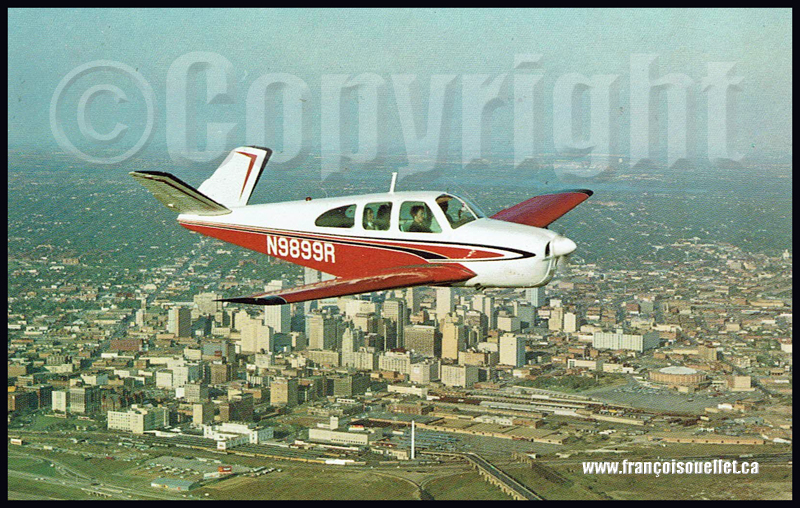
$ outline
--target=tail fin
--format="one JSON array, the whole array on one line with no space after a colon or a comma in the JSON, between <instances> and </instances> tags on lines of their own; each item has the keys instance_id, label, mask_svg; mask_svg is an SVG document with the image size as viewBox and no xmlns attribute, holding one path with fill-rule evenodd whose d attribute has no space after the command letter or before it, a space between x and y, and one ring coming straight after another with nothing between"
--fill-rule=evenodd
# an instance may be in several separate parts
<instances>
[{"instance_id":1,"label":"tail fin","mask_svg":"<svg viewBox=\"0 0 800 508\"><path fill-rule=\"evenodd\" d=\"M198 191L228 208L246 206L258 180L263 171L266 164L272 153L271 149L256 147L239 147L230 153L210 178L203 182L198 189Z\"/></svg>"}]
</instances>

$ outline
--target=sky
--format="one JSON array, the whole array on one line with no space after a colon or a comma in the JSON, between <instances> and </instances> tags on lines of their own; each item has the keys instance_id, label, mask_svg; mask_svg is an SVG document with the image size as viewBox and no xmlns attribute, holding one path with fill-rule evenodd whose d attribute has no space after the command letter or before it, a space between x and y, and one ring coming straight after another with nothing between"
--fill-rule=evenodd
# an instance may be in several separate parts
<instances>
[{"instance_id":1,"label":"sky","mask_svg":"<svg viewBox=\"0 0 800 508\"><path fill-rule=\"evenodd\" d=\"M8 11L8 142L11 149L60 149L51 126L51 103L59 83L77 67L98 60L114 60L136 70L153 90L155 120L150 141L140 155L163 153L167 138L167 75L171 65L189 52L212 52L231 62L230 100L207 106L202 86L189 95L188 104L197 109L202 140L203 122L214 121L236 124L226 142L240 144L245 141L245 104L249 86L264 73L288 73L309 85L308 109L311 145L321 144L321 85L324 75L374 73L386 80L383 118L386 143L395 149L404 145L392 84L392 74L414 74L425 91L432 76L439 74L513 76L527 71L514 70L515 54L540 54L541 99L542 150L552 150L552 91L558 78L571 73L619 76L619 106L627 106L631 55L645 53L658 55L658 76L679 72L691 77L702 101L697 107L699 137L706 137L701 83L710 62L735 62L735 75L741 77L733 111L738 152L791 153L792 22L790 10L684 10L680 9L606 10L500 10L395 9L361 10L244 10L12 9ZM109 96L100 96L88 108L92 126L100 133L112 131L120 111ZM127 82L126 135L142 131L146 123L146 107ZM513 101L506 101L491 122L499 146L511 147ZM74 109L82 92L70 89L61 108ZM73 138L80 133L78 127L65 125L64 130L77 147L92 148ZM622 120L621 149L625 150L629 126ZM67 125L76 115L59 112ZM456 130L461 116L453 112ZM86 79L76 85L92 86ZM425 125L424 114L416 125Z\"/></svg>"}]
</instances>

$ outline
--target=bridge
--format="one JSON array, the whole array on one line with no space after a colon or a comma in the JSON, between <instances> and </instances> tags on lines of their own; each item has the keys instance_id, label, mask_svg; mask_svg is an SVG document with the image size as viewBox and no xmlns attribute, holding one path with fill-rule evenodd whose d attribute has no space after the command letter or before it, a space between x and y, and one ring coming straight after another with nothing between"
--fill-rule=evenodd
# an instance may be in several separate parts
<instances>
[{"instance_id":1,"label":"bridge","mask_svg":"<svg viewBox=\"0 0 800 508\"><path fill-rule=\"evenodd\" d=\"M501 470L479 455L471 452L467 453L423 451L423 454L457 457L461 458L469 462L480 473L484 480L496 486L515 500L543 500L543 498Z\"/></svg>"}]
</instances>

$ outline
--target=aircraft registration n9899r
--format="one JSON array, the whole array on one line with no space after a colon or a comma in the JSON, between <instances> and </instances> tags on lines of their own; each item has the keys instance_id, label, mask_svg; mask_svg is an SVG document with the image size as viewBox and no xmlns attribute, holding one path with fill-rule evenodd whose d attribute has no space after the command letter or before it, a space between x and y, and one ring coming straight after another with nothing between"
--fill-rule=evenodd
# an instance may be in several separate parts
<instances>
[{"instance_id":1,"label":"aircraft registration n9899r","mask_svg":"<svg viewBox=\"0 0 800 508\"><path fill-rule=\"evenodd\" d=\"M231 302L262 305L275 305L421 285L485 287L535 287L545 285L553 278L558 261L576 250L575 242L544 228L592 195L590 190L573 190L534 197L488 217L474 204L463 198L444 192L394 192L394 177L390 190L386 193L248 205L249 199L273 151L257 147L241 147L232 151L213 174L196 189L168 173L145 171L131 173L167 207L179 213L178 222L187 229L274 257L337 276L332 280L244 297L222 299Z\"/></svg>"}]
</instances>

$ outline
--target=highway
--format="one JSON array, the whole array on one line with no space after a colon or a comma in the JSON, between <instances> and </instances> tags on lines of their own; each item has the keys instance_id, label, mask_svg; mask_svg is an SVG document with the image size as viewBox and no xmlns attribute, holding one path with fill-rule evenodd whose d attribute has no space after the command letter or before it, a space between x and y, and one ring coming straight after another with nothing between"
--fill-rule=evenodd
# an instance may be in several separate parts
<instances>
[{"instance_id":1,"label":"highway","mask_svg":"<svg viewBox=\"0 0 800 508\"><path fill-rule=\"evenodd\" d=\"M46 476L15 470L9 468L8 475L26 480L30 482L38 482L52 485L52 492L57 493L60 487L69 487L82 490L88 494L117 499L140 499L144 498L153 499L175 500L177 496L155 492L143 492L137 489L133 489L116 485L101 485L88 476L73 469L62 463L55 460L37 455L9 451L10 456L22 457L53 464L55 471L62 476ZM18 493L24 496L24 493Z\"/></svg>"}]
</instances>

